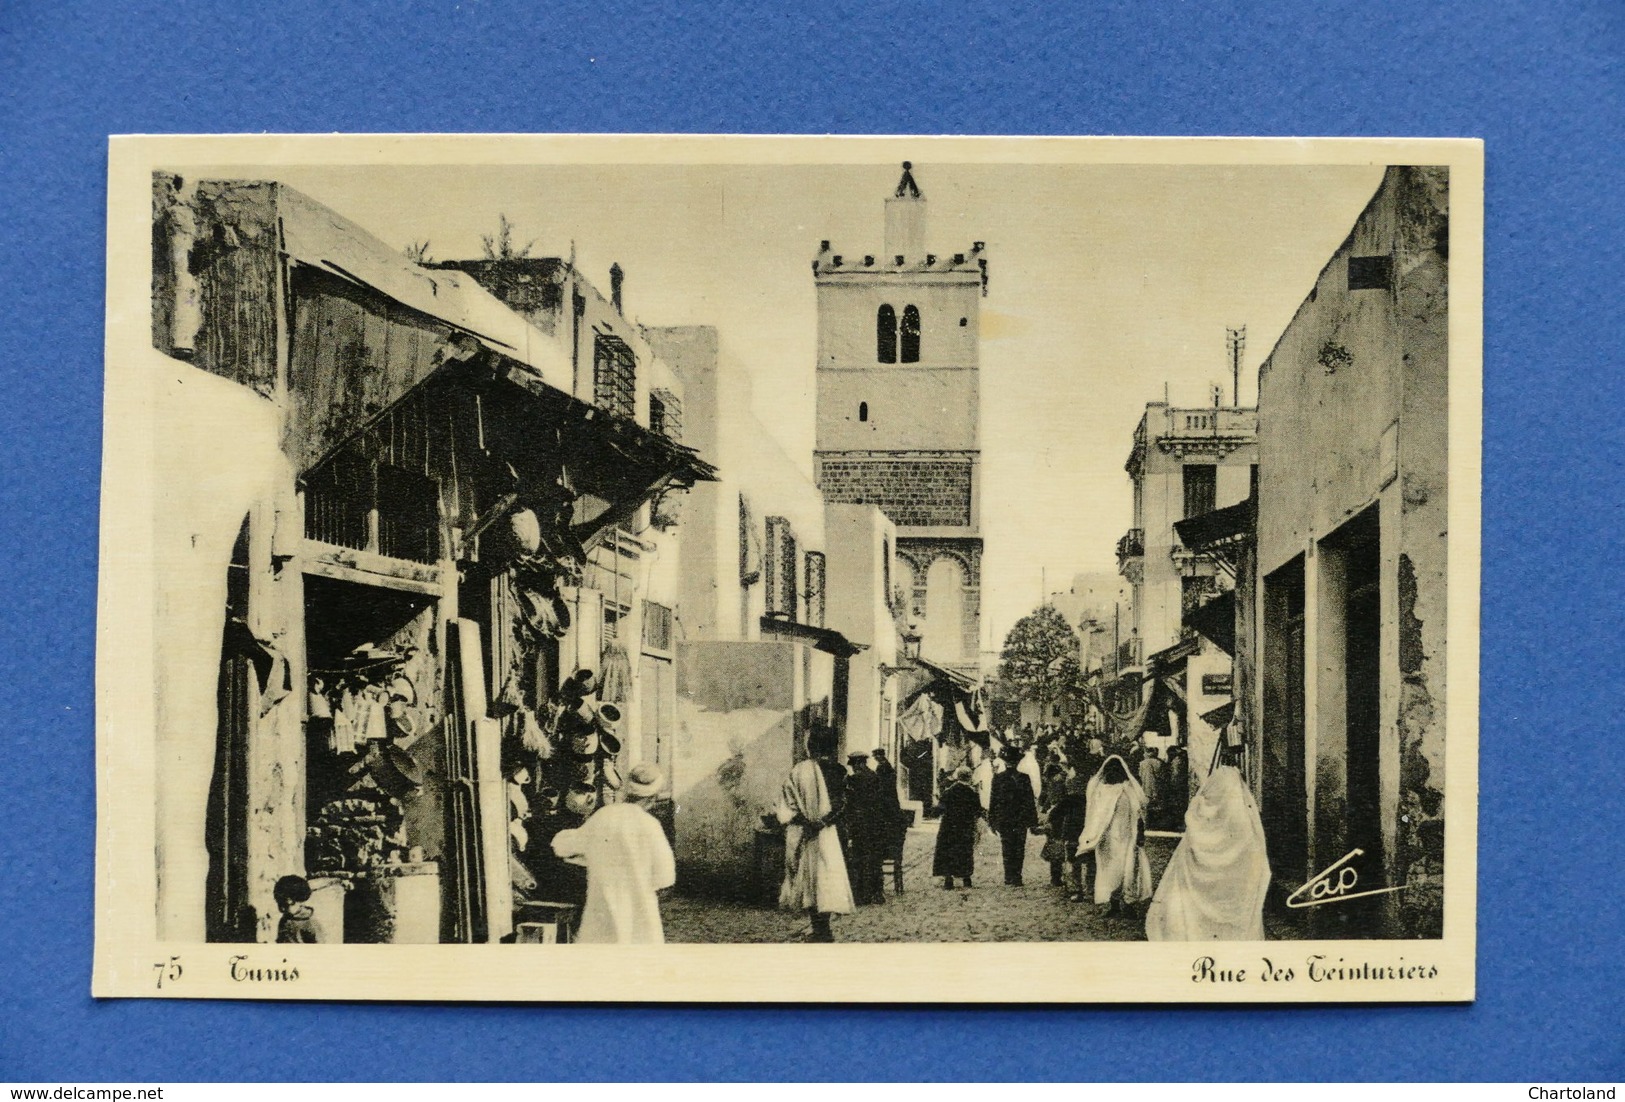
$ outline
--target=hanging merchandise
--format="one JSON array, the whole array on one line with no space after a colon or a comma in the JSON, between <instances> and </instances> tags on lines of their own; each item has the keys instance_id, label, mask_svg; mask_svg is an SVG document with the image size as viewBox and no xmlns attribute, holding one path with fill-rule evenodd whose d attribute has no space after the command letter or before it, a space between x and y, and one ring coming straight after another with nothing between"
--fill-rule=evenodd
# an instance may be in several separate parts
<instances>
[{"instance_id":1,"label":"hanging merchandise","mask_svg":"<svg viewBox=\"0 0 1625 1102\"><path fill-rule=\"evenodd\" d=\"M418 739L419 731L417 716L401 699L391 699L387 706L387 715L389 734L394 743L404 750Z\"/></svg>"},{"instance_id":2,"label":"hanging merchandise","mask_svg":"<svg viewBox=\"0 0 1625 1102\"><path fill-rule=\"evenodd\" d=\"M532 645L560 638L568 631L573 618L558 587L579 582L587 551L570 529L575 499L561 470L545 501L538 501L536 510L523 508L510 515L509 528L518 549L509 567L510 586L519 613L518 630L522 642Z\"/></svg>"},{"instance_id":3,"label":"hanging merchandise","mask_svg":"<svg viewBox=\"0 0 1625 1102\"><path fill-rule=\"evenodd\" d=\"M409 706L415 706L417 702L417 692L414 683L403 672L397 672L388 682L385 687L390 698L403 702Z\"/></svg>"},{"instance_id":4,"label":"hanging merchandise","mask_svg":"<svg viewBox=\"0 0 1625 1102\"><path fill-rule=\"evenodd\" d=\"M943 710L940 704L928 693L921 693L899 719L899 725L910 740L930 739L937 737L942 728Z\"/></svg>"},{"instance_id":5,"label":"hanging merchandise","mask_svg":"<svg viewBox=\"0 0 1625 1102\"><path fill-rule=\"evenodd\" d=\"M600 686L598 696L601 703L620 704L626 702L630 694L633 673L630 658L618 639L610 639L605 642L600 655ZM622 575L621 566L620 536L618 532L611 532L607 546L614 557L614 565L610 598L616 608L623 608L621 588ZM616 624L624 629L626 622L624 615Z\"/></svg>"},{"instance_id":6,"label":"hanging merchandise","mask_svg":"<svg viewBox=\"0 0 1625 1102\"><path fill-rule=\"evenodd\" d=\"M307 698L307 716L313 720L332 720L332 710L331 705L326 695L326 688L322 679L318 677L312 679Z\"/></svg>"},{"instance_id":7,"label":"hanging merchandise","mask_svg":"<svg viewBox=\"0 0 1625 1102\"><path fill-rule=\"evenodd\" d=\"M545 728L534 712L522 707L518 714L521 744L545 762L553 757L553 746Z\"/></svg>"},{"instance_id":8,"label":"hanging merchandise","mask_svg":"<svg viewBox=\"0 0 1625 1102\"><path fill-rule=\"evenodd\" d=\"M350 687L339 690L337 701L333 705L333 726L331 744L334 751L341 754L353 754L362 738L360 731L360 721L363 710L363 703L358 692Z\"/></svg>"},{"instance_id":9,"label":"hanging merchandise","mask_svg":"<svg viewBox=\"0 0 1625 1102\"><path fill-rule=\"evenodd\" d=\"M508 519L509 531L521 555L533 555L541 549L542 537L540 521L535 512L527 508L519 508L510 513Z\"/></svg>"},{"instance_id":10,"label":"hanging merchandise","mask_svg":"<svg viewBox=\"0 0 1625 1102\"><path fill-rule=\"evenodd\" d=\"M360 739L369 742L386 742L390 736L388 717L388 708L389 700L387 692L379 686L369 685L361 691L362 720L360 727Z\"/></svg>"},{"instance_id":11,"label":"hanging merchandise","mask_svg":"<svg viewBox=\"0 0 1625 1102\"><path fill-rule=\"evenodd\" d=\"M375 756L369 755L369 769L374 780L382 791L397 799L403 798L419 789L422 783L422 770L414 758L399 746L383 745L376 748Z\"/></svg>"},{"instance_id":12,"label":"hanging merchandise","mask_svg":"<svg viewBox=\"0 0 1625 1102\"><path fill-rule=\"evenodd\" d=\"M601 657L602 685L599 695L600 700L611 703L623 703L629 698L632 675L631 662L625 649L618 642L610 641L603 649Z\"/></svg>"},{"instance_id":13,"label":"hanging merchandise","mask_svg":"<svg viewBox=\"0 0 1625 1102\"><path fill-rule=\"evenodd\" d=\"M955 717L960 727L966 732L972 734L981 734L987 731L985 720L982 713L975 709L973 702L956 694L954 703L955 709Z\"/></svg>"}]
</instances>

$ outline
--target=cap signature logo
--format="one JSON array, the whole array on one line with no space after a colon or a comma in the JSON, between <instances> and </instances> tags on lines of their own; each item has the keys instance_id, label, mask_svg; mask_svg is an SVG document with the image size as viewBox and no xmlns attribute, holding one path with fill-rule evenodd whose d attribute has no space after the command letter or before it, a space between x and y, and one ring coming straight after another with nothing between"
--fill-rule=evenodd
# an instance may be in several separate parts
<instances>
[{"instance_id":1,"label":"cap signature logo","mask_svg":"<svg viewBox=\"0 0 1625 1102\"><path fill-rule=\"evenodd\" d=\"M1404 890L1405 885L1358 891L1354 891L1359 882L1358 872L1349 862L1365 853L1363 849L1355 848L1304 884L1289 896L1286 903L1289 908L1304 908Z\"/></svg>"}]
</instances>

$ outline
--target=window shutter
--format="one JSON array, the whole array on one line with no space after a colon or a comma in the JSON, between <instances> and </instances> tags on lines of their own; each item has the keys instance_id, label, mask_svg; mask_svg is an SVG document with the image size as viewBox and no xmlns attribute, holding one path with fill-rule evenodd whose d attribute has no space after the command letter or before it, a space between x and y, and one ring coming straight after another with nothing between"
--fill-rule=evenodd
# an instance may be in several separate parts
<instances>
[{"instance_id":1,"label":"window shutter","mask_svg":"<svg viewBox=\"0 0 1625 1102\"><path fill-rule=\"evenodd\" d=\"M740 585L748 587L761 580L762 562L762 549L756 531L754 513L746 496L741 494L739 498L739 553Z\"/></svg>"},{"instance_id":2,"label":"window shutter","mask_svg":"<svg viewBox=\"0 0 1625 1102\"><path fill-rule=\"evenodd\" d=\"M673 622L672 609L666 605L646 600L643 606L643 645L645 650L668 652L672 646Z\"/></svg>"},{"instance_id":3,"label":"window shutter","mask_svg":"<svg viewBox=\"0 0 1625 1102\"><path fill-rule=\"evenodd\" d=\"M826 559L822 552L811 551L806 553L806 623L819 628L825 627L826 602L825 591Z\"/></svg>"},{"instance_id":4,"label":"window shutter","mask_svg":"<svg viewBox=\"0 0 1625 1102\"><path fill-rule=\"evenodd\" d=\"M779 516L771 516L766 519L765 594L767 614L790 619L795 619L796 609L798 563L795 556L795 542L789 519Z\"/></svg>"}]
</instances>

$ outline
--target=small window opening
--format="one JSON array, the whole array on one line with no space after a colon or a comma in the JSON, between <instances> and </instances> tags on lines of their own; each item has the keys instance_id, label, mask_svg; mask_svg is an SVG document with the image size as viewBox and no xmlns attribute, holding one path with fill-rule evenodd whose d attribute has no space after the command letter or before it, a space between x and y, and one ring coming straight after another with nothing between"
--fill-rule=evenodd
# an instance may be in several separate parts
<instances>
[{"instance_id":1,"label":"small window opening","mask_svg":"<svg viewBox=\"0 0 1625 1102\"><path fill-rule=\"evenodd\" d=\"M868 407L866 402L860 402L858 409L858 421L867 423L869 414Z\"/></svg>"},{"instance_id":2,"label":"small window opening","mask_svg":"<svg viewBox=\"0 0 1625 1102\"><path fill-rule=\"evenodd\" d=\"M909 305L904 308L901 324L901 362L908 363L918 362L920 358L921 318L917 306Z\"/></svg>"},{"instance_id":3,"label":"small window opening","mask_svg":"<svg viewBox=\"0 0 1625 1102\"><path fill-rule=\"evenodd\" d=\"M897 319L895 309L890 304L882 304L877 311L877 358L880 363L897 363Z\"/></svg>"}]
</instances>

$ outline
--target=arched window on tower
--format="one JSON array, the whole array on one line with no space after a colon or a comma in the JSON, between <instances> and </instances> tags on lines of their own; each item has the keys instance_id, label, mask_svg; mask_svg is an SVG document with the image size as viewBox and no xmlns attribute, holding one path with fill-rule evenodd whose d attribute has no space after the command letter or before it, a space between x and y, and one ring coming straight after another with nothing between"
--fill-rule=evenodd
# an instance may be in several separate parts
<instances>
[{"instance_id":1,"label":"arched window on tower","mask_svg":"<svg viewBox=\"0 0 1625 1102\"><path fill-rule=\"evenodd\" d=\"M920 361L921 318L918 308L913 305L909 305L904 308L901 325L901 362L914 363Z\"/></svg>"},{"instance_id":2,"label":"arched window on tower","mask_svg":"<svg viewBox=\"0 0 1625 1102\"><path fill-rule=\"evenodd\" d=\"M877 351L878 361L882 363L897 363L897 320L894 308L888 304L884 304L879 307L877 314Z\"/></svg>"},{"instance_id":3,"label":"arched window on tower","mask_svg":"<svg viewBox=\"0 0 1625 1102\"><path fill-rule=\"evenodd\" d=\"M860 402L858 409L858 420L861 422L867 422L869 418L869 410L866 402Z\"/></svg>"}]
</instances>

